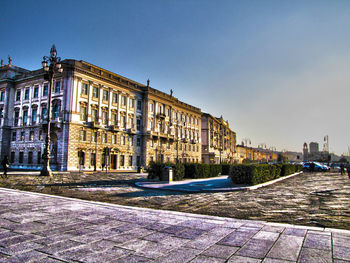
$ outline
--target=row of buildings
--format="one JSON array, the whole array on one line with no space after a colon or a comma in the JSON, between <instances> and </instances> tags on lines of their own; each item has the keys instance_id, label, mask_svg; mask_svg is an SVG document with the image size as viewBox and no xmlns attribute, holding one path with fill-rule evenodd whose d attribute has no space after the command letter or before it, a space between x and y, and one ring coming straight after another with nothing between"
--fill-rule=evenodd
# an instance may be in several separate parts
<instances>
[{"instance_id":1,"label":"row of buildings","mask_svg":"<svg viewBox=\"0 0 350 263\"><path fill-rule=\"evenodd\" d=\"M8 154L11 168L41 169L46 134L43 128L47 123L47 111L51 111L50 169L62 171L111 169L112 170L135 170L139 167L146 166L152 161L173 162L203 162L207 163L238 162L236 147L236 133L230 129L228 122L221 117L217 118L207 113L203 113L201 109L185 103L173 96L152 88L149 81L144 85L86 62L68 59L62 61L63 72L55 76L51 93L51 109L48 109L49 84L45 77L45 71L41 69L32 71L12 65L11 58L9 64L0 66L0 147L1 159Z\"/></svg>"}]
</instances>

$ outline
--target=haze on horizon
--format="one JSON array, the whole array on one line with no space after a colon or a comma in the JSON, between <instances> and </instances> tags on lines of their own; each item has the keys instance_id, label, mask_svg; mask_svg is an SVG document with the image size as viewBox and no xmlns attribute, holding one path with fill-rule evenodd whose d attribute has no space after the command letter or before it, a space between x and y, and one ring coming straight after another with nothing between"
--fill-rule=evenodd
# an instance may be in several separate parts
<instances>
[{"instance_id":1,"label":"haze on horizon","mask_svg":"<svg viewBox=\"0 0 350 263\"><path fill-rule=\"evenodd\" d=\"M174 96L211 114L229 121L231 129L237 133L237 143L241 142L243 138L250 138L253 147L264 142L269 147L273 146L280 150L302 151L303 142L317 141L322 146L324 136L329 135L330 151L339 154L348 153L350 124L347 114L350 95L350 36L348 32L350 27L350 1L324 1L320 0L300 1L257 1L204 0L96 1L67 1L41 1L3 1L0 19L0 56L6 64L8 55L12 57L14 65L30 69L40 69L42 57L49 54L50 46L55 43L60 57L86 61L144 84L150 79L152 87L168 93L173 90Z\"/></svg>"}]
</instances>

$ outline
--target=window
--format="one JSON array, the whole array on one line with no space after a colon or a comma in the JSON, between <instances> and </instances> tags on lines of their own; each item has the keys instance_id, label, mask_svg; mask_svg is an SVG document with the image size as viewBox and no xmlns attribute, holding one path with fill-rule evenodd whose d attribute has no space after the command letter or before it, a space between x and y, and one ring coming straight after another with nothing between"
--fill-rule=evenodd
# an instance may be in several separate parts
<instances>
[{"instance_id":1,"label":"window","mask_svg":"<svg viewBox=\"0 0 350 263\"><path fill-rule=\"evenodd\" d=\"M127 97L126 96L122 96L122 106L126 106L127 104Z\"/></svg>"},{"instance_id":2,"label":"window","mask_svg":"<svg viewBox=\"0 0 350 263\"><path fill-rule=\"evenodd\" d=\"M107 133L104 133L102 136L102 141L103 143L107 143L108 141Z\"/></svg>"},{"instance_id":3,"label":"window","mask_svg":"<svg viewBox=\"0 0 350 263\"><path fill-rule=\"evenodd\" d=\"M87 116L88 118L87 111L87 107L85 105L81 105L80 114L80 119L83 121L87 121Z\"/></svg>"},{"instance_id":4,"label":"window","mask_svg":"<svg viewBox=\"0 0 350 263\"><path fill-rule=\"evenodd\" d=\"M112 137L112 142L110 143L115 144L116 144L117 140L117 135L113 134Z\"/></svg>"},{"instance_id":5,"label":"window","mask_svg":"<svg viewBox=\"0 0 350 263\"><path fill-rule=\"evenodd\" d=\"M109 93L107 90L103 90L103 99L104 101L108 101Z\"/></svg>"},{"instance_id":6,"label":"window","mask_svg":"<svg viewBox=\"0 0 350 263\"><path fill-rule=\"evenodd\" d=\"M102 121L103 125L108 125L108 112L107 111L103 111L102 114Z\"/></svg>"},{"instance_id":7,"label":"window","mask_svg":"<svg viewBox=\"0 0 350 263\"><path fill-rule=\"evenodd\" d=\"M153 112L154 110L154 104L152 103L150 103L150 112Z\"/></svg>"},{"instance_id":8,"label":"window","mask_svg":"<svg viewBox=\"0 0 350 263\"><path fill-rule=\"evenodd\" d=\"M129 99L129 106L130 108L134 108L135 104L135 99Z\"/></svg>"},{"instance_id":9,"label":"window","mask_svg":"<svg viewBox=\"0 0 350 263\"><path fill-rule=\"evenodd\" d=\"M122 135L121 138L121 145L125 145L125 136Z\"/></svg>"},{"instance_id":10,"label":"window","mask_svg":"<svg viewBox=\"0 0 350 263\"><path fill-rule=\"evenodd\" d=\"M44 140L43 139L42 130L39 130L39 136L38 136L40 141Z\"/></svg>"},{"instance_id":11,"label":"window","mask_svg":"<svg viewBox=\"0 0 350 263\"><path fill-rule=\"evenodd\" d=\"M15 130L13 133L12 131L11 141L16 141L16 136L17 134Z\"/></svg>"},{"instance_id":12,"label":"window","mask_svg":"<svg viewBox=\"0 0 350 263\"><path fill-rule=\"evenodd\" d=\"M80 166L84 166L85 162L85 151L84 153L81 149L80 151L78 151L79 164Z\"/></svg>"},{"instance_id":13,"label":"window","mask_svg":"<svg viewBox=\"0 0 350 263\"><path fill-rule=\"evenodd\" d=\"M125 160L124 161L125 156L124 155L120 155L120 166L124 166L124 162Z\"/></svg>"},{"instance_id":14,"label":"window","mask_svg":"<svg viewBox=\"0 0 350 263\"><path fill-rule=\"evenodd\" d=\"M117 93L113 93L112 102L113 103L118 103L118 94Z\"/></svg>"},{"instance_id":15,"label":"window","mask_svg":"<svg viewBox=\"0 0 350 263\"><path fill-rule=\"evenodd\" d=\"M132 166L133 158L133 156L129 156L128 162L128 166Z\"/></svg>"},{"instance_id":16,"label":"window","mask_svg":"<svg viewBox=\"0 0 350 263\"><path fill-rule=\"evenodd\" d=\"M27 110L23 110L23 126L26 126L27 125L28 115L28 110L26 109Z\"/></svg>"},{"instance_id":17,"label":"window","mask_svg":"<svg viewBox=\"0 0 350 263\"><path fill-rule=\"evenodd\" d=\"M137 110L142 110L142 101L141 100L137 100Z\"/></svg>"},{"instance_id":18,"label":"window","mask_svg":"<svg viewBox=\"0 0 350 263\"><path fill-rule=\"evenodd\" d=\"M92 109L91 115L92 121L98 122L98 110L96 109Z\"/></svg>"},{"instance_id":19,"label":"window","mask_svg":"<svg viewBox=\"0 0 350 263\"><path fill-rule=\"evenodd\" d=\"M2 103L5 99L5 91L1 91L0 96L0 100Z\"/></svg>"},{"instance_id":20,"label":"window","mask_svg":"<svg viewBox=\"0 0 350 263\"><path fill-rule=\"evenodd\" d=\"M153 147L154 145L154 144L153 140L150 140L150 146Z\"/></svg>"},{"instance_id":21,"label":"window","mask_svg":"<svg viewBox=\"0 0 350 263\"><path fill-rule=\"evenodd\" d=\"M55 93L60 93L61 89L61 82L59 81L58 80L55 84Z\"/></svg>"},{"instance_id":22,"label":"window","mask_svg":"<svg viewBox=\"0 0 350 263\"><path fill-rule=\"evenodd\" d=\"M27 88L25 89L24 100L29 100L29 88Z\"/></svg>"},{"instance_id":23,"label":"window","mask_svg":"<svg viewBox=\"0 0 350 263\"><path fill-rule=\"evenodd\" d=\"M93 98L98 98L99 96L98 97L99 93L99 88L97 87L93 87Z\"/></svg>"},{"instance_id":24,"label":"window","mask_svg":"<svg viewBox=\"0 0 350 263\"><path fill-rule=\"evenodd\" d=\"M111 116L111 120L114 125L117 125L117 114L116 113L112 113Z\"/></svg>"},{"instance_id":25,"label":"window","mask_svg":"<svg viewBox=\"0 0 350 263\"><path fill-rule=\"evenodd\" d=\"M23 160L24 152L19 152L19 163L23 163Z\"/></svg>"},{"instance_id":26,"label":"window","mask_svg":"<svg viewBox=\"0 0 350 263\"><path fill-rule=\"evenodd\" d=\"M137 124L136 122L137 126L138 127L136 127L139 132L141 129L141 119L137 119Z\"/></svg>"},{"instance_id":27,"label":"window","mask_svg":"<svg viewBox=\"0 0 350 263\"><path fill-rule=\"evenodd\" d=\"M32 113L31 120L32 125L36 124L37 118L37 108L33 108L35 109L32 109Z\"/></svg>"},{"instance_id":28,"label":"window","mask_svg":"<svg viewBox=\"0 0 350 263\"><path fill-rule=\"evenodd\" d=\"M14 163L15 159L15 152L11 152L10 157L10 162L13 163Z\"/></svg>"},{"instance_id":29,"label":"window","mask_svg":"<svg viewBox=\"0 0 350 263\"><path fill-rule=\"evenodd\" d=\"M28 164L32 164L33 158L33 153L34 152L30 151L28 153Z\"/></svg>"},{"instance_id":30,"label":"window","mask_svg":"<svg viewBox=\"0 0 350 263\"><path fill-rule=\"evenodd\" d=\"M141 138L138 137L137 140L136 144L139 148L141 145Z\"/></svg>"},{"instance_id":31,"label":"window","mask_svg":"<svg viewBox=\"0 0 350 263\"><path fill-rule=\"evenodd\" d=\"M29 139L30 141L34 141L34 131L30 131Z\"/></svg>"},{"instance_id":32,"label":"window","mask_svg":"<svg viewBox=\"0 0 350 263\"><path fill-rule=\"evenodd\" d=\"M96 162L96 153L91 153L90 158L90 164L91 166L95 166Z\"/></svg>"},{"instance_id":33,"label":"window","mask_svg":"<svg viewBox=\"0 0 350 263\"><path fill-rule=\"evenodd\" d=\"M44 97L48 95L48 84L44 84L43 89L43 95Z\"/></svg>"},{"instance_id":34,"label":"window","mask_svg":"<svg viewBox=\"0 0 350 263\"><path fill-rule=\"evenodd\" d=\"M84 83L82 85L82 94L84 95L88 95L88 84Z\"/></svg>"},{"instance_id":35,"label":"window","mask_svg":"<svg viewBox=\"0 0 350 263\"><path fill-rule=\"evenodd\" d=\"M59 116L60 109L60 105L57 103L55 104L54 105L52 111L53 111L52 113L52 117L53 119L57 119Z\"/></svg>"},{"instance_id":36,"label":"window","mask_svg":"<svg viewBox=\"0 0 350 263\"><path fill-rule=\"evenodd\" d=\"M37 154L37 164L40 164L41 162L41 152L40 150Z\"/></svg>"},{"instance_id":37,"label":"window","mask_svg":"<svg viewBox=\"0 0 350 263\"><path fill-rule=\"evenodd\" d=\"M130 128L134 128L134 119L135 118L131 117L129 119L129 126Z\"/></svg>"},{"instance_id":38,"label":"window","mask_svg":"<svg viewBox=\"0 0 350 263\"><path fill-rule=\"evenodd\" d=\"M39 87L37 86L34 87L34 92L33 96L34 98L38 98L39 91Z\"/></svg>"},{"instance_id":39,"label":"window","mask_svg":"<svg viewBox=\"0 0 350 263\"><path fill-rule=\"evenodd\" d=\"M129 139L129 146L133 146L134 142L133 144L134 139L133 141L133 136L130 136Z\"/></svg>"},{"instance_id":40,"label":"window","mask_svg":"<svg viewBox=\"0 0 350 263\"><path fill-rule=\"evenodd\" d=\"M16 93L16 101L20 101L21 99L21 90L17 90Z\"/></svg>"},{"instance_id":41,"label":"window","mask_svg":"<svg viewBox=\"0 0 350 263\"><path fill-rule=\"evenodd\" d=\"M97 131L93 131L91 134L91 142L97 142Z\"/></svg>"},{"instance_id":42,"label":"window","mask_svg":"<svg viewBox=\"0 0 350 263\"><path fill-rule=\"evenodd\" d=\"M86 141L86 131L85 130L81 130L80 133L80 140L82 141Z\"/></svg>"},{"instance_id":43,"label":"window","mask_svg":"<svg viewBox=\"0 0 350 263\"><path fill-rule=\"evenodd\" d=\"M121 116L121 127L124 128L125 128L126 124L126 116Z\"/></svg>"},{"instance_id":44,"label":"window","mask_svg":"<svg viewBox=\"0 0 350 263\"><path fill-rule=\"evenodd\" d=\"M47 118L47 108L45 107L43 107L41 112L41 116L42 120L48 119Z\"/></svg>"}]
</instances>

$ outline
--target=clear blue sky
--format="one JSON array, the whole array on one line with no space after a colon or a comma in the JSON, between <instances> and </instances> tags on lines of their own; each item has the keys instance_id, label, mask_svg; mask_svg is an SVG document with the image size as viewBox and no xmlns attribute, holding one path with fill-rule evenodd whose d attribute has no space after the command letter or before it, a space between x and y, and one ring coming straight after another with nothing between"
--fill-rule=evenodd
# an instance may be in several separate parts
<instances>
[{"instance_id":1,"label":"clear blue sky","mask_svg":"<svg viewBox=\"0 0 350 263\"><path fill-rule=\"evenodd\" d=\"M322 149L323 136L330 135L330 150L340 154L348 151L350 123L348 116L350 92L350 1L310 1L279 0L273 1L176 0L80 1L2 1L0 12L0 57L7 61L7 56L12 55L14 65L31 69L39 68L43 55L48 55L51 44L55 44L62 58L81 59L142 83L150 78L152 87L168 93L172 88L176 97L216 116L223 115L237 135L239 143L243 138L250 138L253 146L263 143L282 149L301 151L304 142L318 141Z\"/></svg>"}]
</instances>

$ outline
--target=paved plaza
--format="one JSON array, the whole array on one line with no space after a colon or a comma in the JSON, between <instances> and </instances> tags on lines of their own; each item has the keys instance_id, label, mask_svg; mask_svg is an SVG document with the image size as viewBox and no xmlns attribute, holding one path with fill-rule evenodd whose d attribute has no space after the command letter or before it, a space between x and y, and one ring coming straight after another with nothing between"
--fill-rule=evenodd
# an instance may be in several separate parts
<instances>
[{"instance_id":1,"label":"paved plaza","mask_svg":"<svg viewBox=\"0 0 350 263\"><path fill-rule=\"evenodd\" d=\"M350 262L350 231L312 227L306 227L220 217L198 215L179 212L147 209L100 203L0 188L0 262L134 262L273 262L333 262L340 263Z\"/></svg>"}]
</instances>

